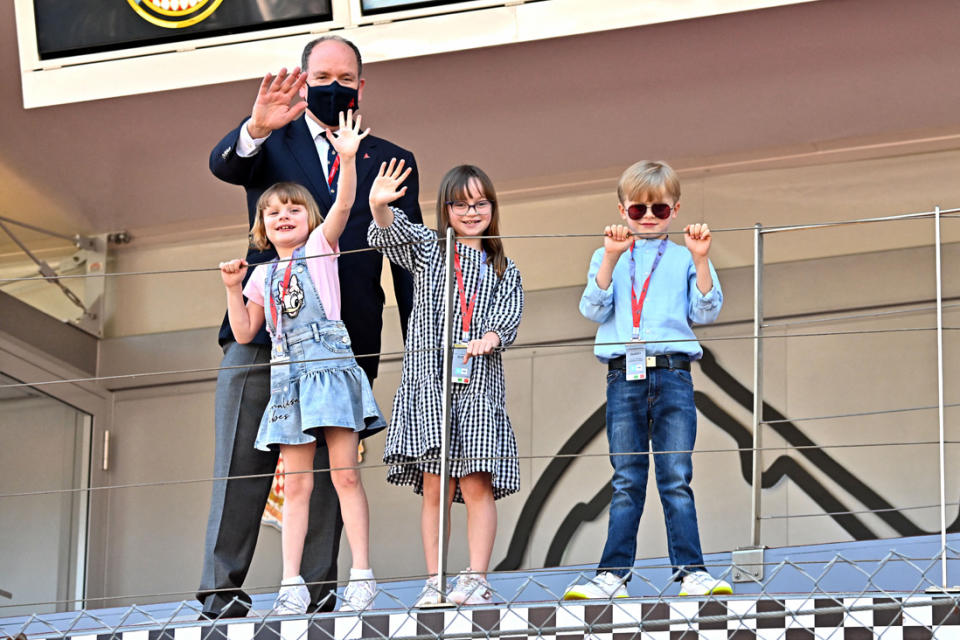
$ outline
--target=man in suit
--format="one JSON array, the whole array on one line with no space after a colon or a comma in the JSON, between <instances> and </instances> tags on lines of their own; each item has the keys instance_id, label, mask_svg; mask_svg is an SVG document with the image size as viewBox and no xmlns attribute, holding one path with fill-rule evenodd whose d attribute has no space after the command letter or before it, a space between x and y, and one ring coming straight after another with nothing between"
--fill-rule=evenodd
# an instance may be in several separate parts
<instances>
[{"instance_id":1,"label":"man in suit","mask_svg":"<svg viewBox=\"0 0 960 640\"><path fill-rule=\"evenodd\" d=\"M354 44L338 36L327 35L311 41L304 49L300 68L264 76L250 117L222 139L210 154L210 169L217 178L245 188L250 225L254 219L256 203L263 191L278 181L293 181L307 187L324 212L333 203L338 161L323 132L336 129L338 111L358 107L364 88L361 54ZM226 318L219 333L224 356L216 390L215 477L261 475L266 477L214 482L208 525L201 585L197 595L205 617L245 617L251 598L241 590L255 548L261 516L269 492L278 454L255 451L253 444L269 394L269 337L263 329L249 345L235 343ZM380 285L383 257L374 250L340 256L341 313L360 365L372 382L376 376L379 358L380 344L384 295ZM337 498L328 473L317 473L315 479L301 573L311 591L311 605L326 610L333 609L333 599L327 597L337 578L337 559L342 522ZM365 234L372 218L368 202L369 191L381 163L395 157L414 169L405 183L408 189L396 204L418 223L422 219L418 203L419 181L413 154L372 134L362 141L357 154L357 193L350 217L339 243L341 252L368 247ZM408 273L392 265L393 280L404 332L412 303L412 279ZM275 252L248 251L247 263L255 264L276 258ZM329 468L326 447L318 447L314 464L317 469ZM299 94L305 102L290 103Z\"/></svg>"}]
</instances>

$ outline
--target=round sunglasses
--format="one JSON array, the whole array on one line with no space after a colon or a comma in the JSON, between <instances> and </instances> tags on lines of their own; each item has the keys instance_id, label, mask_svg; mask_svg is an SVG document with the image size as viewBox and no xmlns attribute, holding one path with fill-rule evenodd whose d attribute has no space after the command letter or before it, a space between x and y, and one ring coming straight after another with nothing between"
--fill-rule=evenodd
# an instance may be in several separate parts
<instances>
[{"instance_id":1,"label":"round sunglasses","mask_svg":"<svg viewBox=\"0 0 960 640\"><path fill-rule=\"evenodd\" d=\"M664 203L657 203L649 205L650 212L657 218L663 220L667 219L671 214L674 206ZM648 205L642 204L632 204L627 209L627 213L630 219L635 220L640 220L646 213Z\"/></svg>"}]
</instances>

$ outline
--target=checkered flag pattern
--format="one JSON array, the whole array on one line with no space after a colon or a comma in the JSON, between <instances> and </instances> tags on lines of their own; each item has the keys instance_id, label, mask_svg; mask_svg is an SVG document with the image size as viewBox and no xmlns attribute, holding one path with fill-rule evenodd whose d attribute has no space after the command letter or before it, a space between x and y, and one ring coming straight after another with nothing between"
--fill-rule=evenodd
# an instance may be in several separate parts
<instances>
[{"instance_id":1,"label":"checkered flag pattern","mask_svg":"<svg viewBox=\"0 0 960 640\"><path fill-rule=\"evenodd\" d=\"M121 612L83 611L0 621L0 638L31 640L434 640L446 639L525 640L798 640L813 639L854 640L880 638L891 640L960 640L960 593L939 589L930 576L938 574L939 558L919 559L892 552L879 561L852 560L841 555L815 565L786 560L765 568L765 579L740 587L755 593L730 596L678 597L674 581L657 586L635 569L630 588L658 591L654 596L618 598L610 600L565 601L555 587L558 571L572 583L591 578L593 571L542 570L524 574L490 575L494 593L493 604L430 609L410 607L410 585L382 583L374 608L362 613L318 613L300 616L278 615L271 611L251 611L247 617L200 621L198 603L184 601L161 619L151 613L151 607L132 606ZM858 593L831 593L828 589L837 572L862 577L863 588ZM912 592L889 592L881 586L893 570L917 576ZM795 586L798 576L810 584L806 593L776 593L776 583L789 573ZM725 571L715 568L717 574L727 579L738 567L727 567ZM343 592L329 596L340 600Z\"/></svg>"},{"instance_id":2,"label":"checkered flag pattern","mask_svg":"<svg viewBox=\"0 0 960 640\"><path fill-rule=\"evenodd\" d=\"M439 610L372 611L361 614L315 614L311 616L271 616L189 624L155 621L151 628L120 628L94 632L67 629L16 635L12 638L68 638L76 640L422 640L487 638L505 640L809 640L819 639L850 640L896 639L901 640L960 639L960 611L957 596L942 595L936 596L827 598L767 598L679 599L660 601L626 598L611 602L496 605ZM75 629L86 627L97 618L89 614L77 617Z\"/></svg>"}]
</instances>

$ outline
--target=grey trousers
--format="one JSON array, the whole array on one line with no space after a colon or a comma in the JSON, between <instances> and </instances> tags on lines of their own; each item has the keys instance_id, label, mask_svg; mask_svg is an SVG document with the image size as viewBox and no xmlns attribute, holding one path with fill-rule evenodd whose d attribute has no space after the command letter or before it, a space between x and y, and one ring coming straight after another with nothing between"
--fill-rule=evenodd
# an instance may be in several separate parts
<instances>
[{"instance_id":1,"label":"grey trousers","mask_svg":"<svg viewBox=\"0 0 960 640\"><path fill-rule=\"evenodd\" d=\"M201 583L197 595L206 616L241 617L247 615L251 599L241 588L248 572L259 534L261 518L269 493L279 453L257 451L254 444L261 418L269 398L270 384L269 367L248 368L243 365L269 363L270 348L262 345L246 345L230 342L224 346L223 367L238 367L221 369L218 376L215 404L215 445L214 476L218 478L266 474L265 477L214 481L206 535ZM339 503L329 473L314 473L314 490L311 497L308 529L300 573L309 586L312 605L320 604L323 610L333 610L334 598L325 598L336 587L337 561L342 525ZM328 453L325 446L317 446L314 469L329 469Z\"/></svg>"}]
</instances>

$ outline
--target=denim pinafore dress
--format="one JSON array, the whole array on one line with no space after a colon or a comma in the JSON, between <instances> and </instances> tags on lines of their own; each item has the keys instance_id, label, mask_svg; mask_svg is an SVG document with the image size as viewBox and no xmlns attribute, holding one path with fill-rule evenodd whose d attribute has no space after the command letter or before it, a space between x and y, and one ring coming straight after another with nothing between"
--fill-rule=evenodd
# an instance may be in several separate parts
<instances>
[{"instance_id":1,"label":"denim pinafore dress","mask_svg":"<svg viewBox=\"0 0 960 640\"><path fill-rule=\"evenodd\" d=\"M386 423L375 401L369 381L355 360L346 328L341 321L328 319L304 258L304 247L299 247L293 254L290 280L283 296L284 269L273 263L267 270L265 286L265 320L273 342L273 353L283 352L289 360L271 365L271 394L269 403L263 415L255 443L256 449L268 451L282 444L305 444L316 440L321 447L326 442L319 430L325 427L342 427L354 430L363 438L385 428ZM270 309L270 304L275 304L282 332L279 336Z\"/></svg>"}]
</instances>

